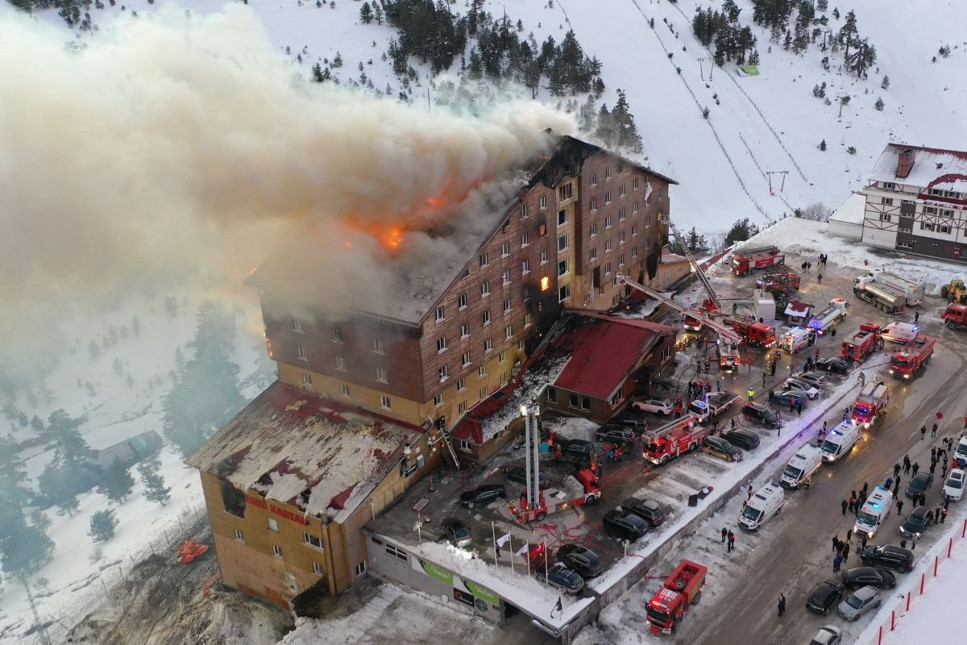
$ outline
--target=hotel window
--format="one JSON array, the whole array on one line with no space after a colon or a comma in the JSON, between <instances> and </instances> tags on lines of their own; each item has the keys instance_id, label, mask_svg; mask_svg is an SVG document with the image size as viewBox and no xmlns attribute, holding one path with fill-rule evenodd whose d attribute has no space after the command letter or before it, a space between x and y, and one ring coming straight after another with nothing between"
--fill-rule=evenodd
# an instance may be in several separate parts
<instances>
[{"instance_id":1,"label":"hotel window","mask_svg":"<svg viewBox=\"0 0 967 645\"><path fill-rule=\"evenodd\" d=\"M384 344L383 340L378 338L373 338L373 353L384 354Z\"/></svg>"},{"instance_id":2,"label":"hotel window","mask_svg":"<svg viewBox=\"0 0 967 645\"><path fill-rule=\"evenodd\" d=\"M530 271L530 264L529 260L523 260L521 265L522 273L522 274L527 275Z\"/></svg>"},{"instance_id":3,"label":"hotel window","mask_svg":"<svg viewBox=\"0 0 967 645\"><path fill-rule=\"evenodd\" d=\"M639 203L635 200L632 205L632 213L635 214L639 212Z\"/></svg>"},{"instance_id":4,"label":"hotel window","mask_svg":"<svg viewBox=\"0 0 967 645\"><path fill-rule=\"evenodd\" d=\"M539 237L543 238L547 233L547 226L546 222L540 222L538 226L538 233Z\"/></svg>"},{"instance_id":5,"label":"hotel window","mask_svg":"<svg viewBox=\"0 0 967 645\"><path fill-rule=\"evenodd\" d=\"M626 212L624 208L620 208L618 212L618 215L619 221L625 221L626 219Z\"/></svg>"},{"instance_id":6,"label":"hotel window","mask_svg":"<svg viewBox=\"0 0 967 645\"><path fill-rule=\"evenodd\" d=\"M548 254L547 250L542 250L540 256L540 261L542 265L547 263L548 261Z\"/></svg>"},{"instance_id":7,"label":"hotel window","mask_svg":"<svg viewBox=\"0 0 967 645\"><path fill-rule=\"evenodd\" d=\"M881 202L883 205L892 206L893 204L893 199L891 198L881 198Z\"/></svg>"},{"instance_id":8,"label":"hotel window","mask_svg":"<svg viewBox=\"0 0 967 645\"><path fill-rule=\"evenodd\" d=\"M605 252L608 253L612 251L612 241L608 238L605 242Z\"/></svg>"},{"instance_id":9,"label":"hotel window","mask_svg":"<svg viewBox=\"0 0 967 645\"><path fill-rule=\"evenodd\" d=\"M506 257L510 255L510 246L509 242L505 242L501 243L501 255L502 257Z\"/></svg>"},{"instance_id":10,"label":"hotel window","mask_svg":"<svg viewBox=\"0 0 967 645\"><path fill-rule=\"evenodd\" d=\"M519 210L519 214L521 219L526 219L528 216L528 209L526 204L522 204Z\"/></svg>"},{"instance_id":11,"label":"hotel window","mask_svg":"<svg viewBox=\"0 0 967 645\"><path fill-rule=\"evenodd\" d=\"M470 333L469 323L464 322L460 324L461 335L461 339L465 339L469 337Z\"/></svg>"},{"instance_id":12,"label":"hotel window","mask_svg":"<svg viewBox=\"0 0 967 645\"><path fill-rule=\"evenodd\" d=\"M569 299L570 295L570 289L569 285L562 285L559 290L559 302L563 302L568 299Z\"/></svg>"},{"instance_id":13,"label":"hotel window","mask_svg":"<svg viewBox=\"0 0 967 645\"><path fill-rule=\"evenodd\" d=\"M598 209L597 200L597 198L593 197L589 199L589 207L590 211L594 212Z\"/></svg>"},{"instance_id":14,"label":"hotel window","mask_svg":"<svg viewBox=\"0 0 967 645\"><path fill-rule=\"evenodd\" d=\"M461 363L462 367L466 367L470 365L472 361L471 360L471 356L470 352L463 352L461 359Z\"/></svg>"},{"instance_id":15,"label":"hotel window","mask_svg":"<svg viewBox=\"0 0 967 645\"><path fill-rule=\"evenodd\" d=\"M484 297L489 296L491 292L490 290L489 281L484 281L481 285L481 296Z\"/></svg>"},{"instance_id":16,"label":"hotel window","mask_svg":"<svg viewBox=\"0 0 967 645\"><path fill-rule=\"evenodd\" d=\"M511 272L509 271L505 271L502 275L502 279L503 285L507 285L511 283Z\"/></svg>"},{"instance_id":17,"label":"hotel window","mask_svg":"<svg viewBox=\"0 0 967 645\"><path fill-rule=\"evenodd\" d=\"M539 209L546 209L547 205L547 199L546 195L541 195L539 198Z\"/></svg>"},{"instance_id":18,"label":"hotel window","mask_svg":"<svg viewBox=\"0 0 967 645\"><path fill-rule=\"evenodd\" d=\"M461 414L465 413L467 410L468 406L466 401L461 401L458 405L458 413Z\"/></svg>"},{"instance_id":19,"label":"hotel window","mask_svg":"<svg viewBox=\"0 0 967 645\"><path fill-rule=\"evenodd\" d=\"M887 189L892 190L896 190L897 188L897 184L895 183L889 182L885 182L884 184L884 188Z\"/></svg>"},{"instance_id":20,"label":"hotel window","mask_svg":"<svg viewBox=\"0 0 967 645\"><path fill-rule=\"evenodd\" d=\"M509 339L512 338L513 334L513 329L512 325L507 325L505 328L505 339Z\"/></svg>"},{"instance_id":21,"label":"hotel window","mask_svg":"<svg viewBox=\"0 0 967 645\"><path fill-rule=\"evenodd\" d=\"M618 264L619 268L624 266L625 262L625 256L623 253L618 255Z\"/></svg>"},{"instance_id":22,"label":"hotel window","mask_svg":"<svg viewBox=\"0 0 967 645\"><path fill-rule=\"evenodd\" d=\"M589 233L592 238L596 236L597 234L597 225L596 223L592 223L589 228Z\"/></svg>"},{"instance_id":23,"label":"hotel window","mask_svg":"<svg viewBox=\"0 0 967 645\"><path fill-rule=\"evenodd\" d=\"M303 333L303 328L302 321L296 318L292 318L292 332Z\"/></svg>"},{"instance_id":24,"label":"hotel window","mask_svg":"<svg viewBox=\"0 0 967 645\"><path fill-rule=\"evenodd\" d=\"M607 191L605 194L605 204L607 205L612 203L612 195L611 191Z\"/></svg>"},{"instance_id":25,"label":"hotel window","mask_svg":"<svg viewBox=\"0 0 967 645\"><path fill-rule=\"evenodd\" d=\"M478 367L478 377L485 377L487 374L486 365L482 365Z\"/></svg>"},{"instance_id":26,"label":"hotel window","mask_svg":"<svg viewBox=\"0 0 967 645\"><path fill-rule=\"evenodd\" d=\"M442 407L443 403L443 395L441 394L437 394L435 395L434 396L434 407Z\"/></svg>"},{"instance_id":27,"label":"hotel window","mask_svg":"<svg viewBox=\"0 0 967 645\"><path fill-rule=\"evenodd\" d=\"M300 360L308 361L307 350L302 346L297 346L297 355Z\"/></svg>"},{"instance_id":28,"label":"hotel window","mask_svg":"<svg viewBox=\"0 0 967 645\"><path fill-rule=\"evenodd\" d=\"M336 356L336 369L340 371L346 371L346 362L344 357L340 356Z\"/></svg>"},{"instance_id":29,"label":"hotel window","mask_svg":"<svg viewBox=\"0 0 967 645\"><path fill-rule=\"evenodd\" d=\"M489 266L489 255L486 253L484 253L479 256L479 266L482 268Z\"/></svg>"},{"instance_id":30,"label":"hotel window","mask_svg":"<svg viewBox=\"0 0 967 645\"><path fill-rule=\"evenodd\" d=\"M533 321L532 314L528 313L524 315L523 322L523 326L526 327L532 325Z\"/></svg>"},{"instance_id":31,"label":"hotel window","mask_svg":"<svg viewBox=\"0 0 967 645\"><path fill-rule=\"evenodd\" d=\"M634 177L632 181L633 189L634 190L640 189L639 188L639 179L638 177Z\"/></svg>"},{"instance_id":32,"label":"hotel window","mask_svg":"<svg viewBox=\"0 0 967 645\"><path fill-rule=\"evenodd\" d=\"M489 338L484 341L484 349L485 353L487 353L493 350L493 338Z\"/></svg>"},{"instance_id":33,"label":"hotel window","mask_svg":"<svg viewBox=\"0 0 967 645\"><path fill-rule=\"evenodd\" d=\"M633 237L637 235L638 233L638 225L639 224L635 223L632 226L631 233Z\"/></svg>"},{"instance_id":34,"label":"hotel window","mask_svg":"<svg viewBox=\"0 0 967 645\"><path fill-rule=\"evenodd\" d=\"M283 557L282 549L281 546L277 545L273 545L273 553L274 557L281 558Z\"/></svg>"},{"instance_id":35,"label":"hotel window","mask_svg":"<svg viewBox=\"0 0 967 645\"><path fill-rule=\"evenodd\" d=\"M312 377L311 373L307 372L303 372L302 375L302 380L304 385L312 385Z\"/></svg>"},{"instance_id":36,"label":"hotel window","mask_svg":"<svg viewBox=\"0 0 967 645\"><path fill-rule=\"evenodd\" d=\"M610 275L612 272L611 263L606 263L604 266L605 271L605 275Z\"/></svg>"},{"instance_id":37,"label":"hotel window","mask_svg":"<svg viewBox=\"0 0 967 645\"><path fill-rule=\"evenodd\" d=\"M573 189L572 184L569 182L565 184L558 187L558 201L564 201L573 198Z\"/></svg>"},{"instance_id":38,"label":"hotel window","mask_svg":"<svg viewBox=\"0 0 967 645\"><path fill-rule=\"evenodd\" d=\"M324 574L322 566L319 562L313 562L313 571L316 575L321 576L325 575Z\"/></svg>"},{"instance_id":39,"label":"hotel window","mask_svg":"<svg viewBox=\"0 0 967 645\"><path fill-rule=\"evenodd\" d=\"M458 379L456 382L456 391L461 392L465 390L466 386L465 379Z\"/></svg>"},{"instance_id":40,"label":"hotel window","mask_svg":"<svg viewBox=\"0 0 967 645\"><path fill-rule=\"evenodd\" d=\"M558 226L564 225L568 223L568 213L567 209L561 209L558 214Z\"/></svg>"},{"instance_id":41,"label":"hotel window","mask_svg":"<svg viewBox=\"0 0 967 645\"><path fill-rule=\"evenodd\" d=\"M441 383L449 379L448 366L446 365L439 367L438 371L439 379Z\"/></svg>"},{"instance_id":42,"label":"hotel window","mask_svg":"<svg viewBox=\"0 0 967 645\"><path fill-rule=\"evenodd\" d=\"M331 330L331 342L342 343L344 342L342 333L341 328L337 326L333 326Z\"/></svg>"},{"instance_id":43,"label":"hotel window","mask_svg":"<svg viewBox=\"0 0 967 645\"><path fill-rule=\"evenodd\" d=\"M304 533L304 545L317 549L322 550L323 546L321 538L313 535L309 533Z\"/></svg>"},{"instance_id":44,"label":"hotel window","mask_svg":"<svg viewBox=\"0 0 967 645\"><path fill-rule=\"evenodd\" d=\"M403 561L408 561L408 556L406 552L395 545L390 544L386 544L385 549L386 553L394 557Z\"/></svg>"},{"instance_id":45,"label":"hotel window","mask_svg":"<svg viewBox=\"0 0 967 645\"><path fill-rule=\"evenodd\" d=\"M273 518L267 518L267 524L269 529L274 532L278 532L278 521Z\"/></svg>"},{"instance_id":46,"label":"hotel window","mask_svg":"<svg viewBox=\"0 0 967 645\"><path fill-rule=\"evenodd\" d=\"M355 574L357 577L363 574L366 570L366 563L367 562L363 561L356 565L355 570Z\"/></svg>"},{"instance_id":47,"label":"hotel window","mask_svg":"<svg viewBox=\"0 0 967 645\"><path fill-rule=\"evenodd\" d=\"M882 214L882 212L879 216L879 221L886 222L891 222L891 215L887 214Z\"/></svg>"},{"instance_id":48,"label":"hotel window","mask_svg":"<svg viewBox=\"0 0 967 645\"><path fill-rule=\"evenodd\" d=\"M590 184L591 186L595 186L599 183L598 182L597 174L592 172L590 180Z\"/></svg>"},{"instance_id":49,"label":"hotel window","mask_svg":"<svg viewBox=\"0 0 967 645\"><path fill-rule=\"evenodd\" d=\"M458 309L466 309L468 300L466 293L463 293L458 296Z\"/></svg>"},{"instance_id":50,"label":"hotel window","mask_svg":"<svg viewBox=\"0 0 967 645\"><path fill-rule=\"evenodd\" d=\"M486 398L489 394L489 389L485 386L486 387L481 387L478 391L478 396L479 400L482 400Z\"/></svg>"},{"instance_id":51,"label":"hotel window","mask_svg":"<svg viewBox=\"0 0 967 645\"><path fill-rule=\"evenodd\" d=\"M569 247L569 235L566 234L558 238L558 251L566 251Z\"/></svg>"},{"instance_id":52,"label":"hotel window","mask_svg":"<svg viewBox=\"0 0 967 645\"><path fill-rule=\"evenodd\" d=\"M501 228L502 233L506 233L509 231L510 225L510 219L506 219Z\"/></svg>"},{"instance_id":53,"label":"hotel window","mask_svg":"<svg viewBox=\"0 0 967 645\"><path fill-rule=\"evenodd\" d=\"M388 382L386 370L380 367L376 367L376 380L383 383L387 383Z\"/></svg>"},{"instance_id":54,"label":"hotel window","mask_svg":"<svg viewBox=\"0 0 967 645\"><path fill-rule=\"evenodd\" d=\"M625 243L626 241L626 236L624 231L620 231L619 234L619 245Z\"/></svg>"},{"instance_id":55,"label":"hotel window","mask_svg":"<svg viewBox=\"0 0 967 645\"><path fill-rule=\"evenodd\" d=\"M556 389L552 387L548 387L546 391L547 391L547 396L548 400L552 402L556 402L557 398L556 393Z\"/></svg>"},{"instance_id":56,"label":"hotel window","mask_svg":"<svg viewBox=\"0 0 967 645\"><path fill-rule=\"evenodd\" d=\"M612 216L608 215L605 220L605 228L607 229L611 228L613 224L612 221Z\"/></svg>"},{"instance_id":57,"label":"hotel window","mask_svg":"<svg viewBox=\"0 0 967 645\"><path fill-rule=\"evenodd\" d=\"M589 251L589 260L593 262L597 260L597 249L592 247Z\"/></svg>"},{"instance_id":58,"label":"hotel window","mask_svg":"<svg viewBox=\"0 0 967 645\"><path fill-rule=\"evenodd\" d=\"M436 346L438 353L445 351L448 347L446 337L442 337L437 339Z\"/></svg>"},{"instance_id":59,"label":"hotel window","mask_svg":"<svg viewBox=\"0 0 967 645\"><path fill-rule=\"evenodd\" d=\"M442 306L436 308L435 313L435 322L441 322L445 320L445 308Z\"/></svg>"},{"instance_id":60,"label":"hotel window","mask_svg":"<svg viewBox=\"0 0 967 645\"><path fill-rule=\"evenodd\" d=\"M503 311L506 313L511 311L512 309L512 302L511 298L506 298L503 302Z\"/></svg>"},{"instance_id":61,"label":"hotel window","mask_svg":"<svg viewBox=\"0 0 967 645\"><path fill-rule=\"evenodd\" d=\"M932 232L935 230L935 226L933 223L921 222L920 225L920 229Z\"/></svg>"},{"instance_id":62,"label":"hotel window","mask_svg":"<svg viewBox=\"0 0 967 645\"><path fill-rule=\"evenodd\" d=\"M558 276L562 276L567 274L569 269L568 264L568 260L566 259L558 262Z\"/></svg>"},{"instance_id":63,"label":"hotel window","mask_svg":"<svg viewBox=\"0 0 967 645\"><path fill-rule=\"evenodd\" d=\"M632 258L637 258L638 254L638 249L637 245L632 247L631 254Z\"/></svg>"},{"instance_id":64,"label":"hotel window","mask_svg":"<svg viewBox=\"0 0 967 645\"><path fill-rule=\"evenodd\" d=\"M348 398L351 396L350 386L347 384L342 384L340 385L341 395Z\"/></svg>"},{"instance_id":65,"label":"hotel window","mask_svg":"<svg viewBox=\"0 0 967 645\"><path fill-rule=\"evenodd\" d=\"M234 539L239 542L244 544L244 534L242 530L237 528L235 529L234 530Z\"/></svg>"},{"instance_id":66,"label":"hotel window","mask_svg":"<svg viewBox=\"0 0 967 645\"><path fill-rule=\"evenodd\" d=\"M613 175L612 174L612 168L608 167L605 174L606 180L611 180Z\"/></svg>"},{"instance_id":67,"label":"hotel window","mask_svg":"<svg viewBox=\"0 0 967 645\"><path fill-rule=\"evenodd\" d=\"M391 409L391 401L390 397L381 394L380 399L380 406L385 409Z\"/></svg>"},{"instance_id":68,"label":"hotel window","mask_svg":"<svg viewBox=\"0 0 967 645\"><path fill-rule=\"evenodd\" d=\"M490 324L492 319L491 314L489 310L485 310L482 314L482 324L485 326Z\"/></svg>"},{"instance_id":69,"label":"hotel window","mask_svg":"<svg viewBox=\"0 0 967 645\"><path fill-rule=\"evenodd\" d=\"M525 231L525 232L522 233L521 238L521 247L525 247L529 245L529 233Z\"/></svg>"},{"instance_id":70,"label":"hotel window","mask_svg":"<svg viewBox=\"0 0 967 645\"><path fill-rule=\"evenodd\" d=\"M466 440L459 440L458 448L462 451L471 451L472 447L471 443Z\"/></svg>"},{"instance_id":71,"label":"hotel window","mask_svg":"<svg viewBox=\"0 0 967 645\"><path fill-rule=\"evenodd\" d=\"M619 197L624 197L626 194L626 187L623 183L619 188Z\"/></svg>"},{"instance_id":72,"label":"hotel window","mask_svg":"<svg viewBox=\"0 0 967 645\"><path fill-rule=\"evenodd\" d=\"M501 363L505 362L506 358L506 352L503 351L498 354L498 362Z\"/></svg>"}]
</instances>

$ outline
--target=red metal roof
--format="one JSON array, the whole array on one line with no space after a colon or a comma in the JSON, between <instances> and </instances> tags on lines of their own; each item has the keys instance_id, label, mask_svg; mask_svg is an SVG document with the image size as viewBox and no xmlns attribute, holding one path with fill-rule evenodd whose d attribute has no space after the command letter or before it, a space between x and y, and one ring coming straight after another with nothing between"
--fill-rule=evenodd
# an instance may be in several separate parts
<instances>
[{"instance_id":1,"label":"red metal roof","mask_svg":"<svg viewBox=\"0 0 967 645\"><path fill-rule=\"evenodd\" d=\"M633 370L657 332L668 327L637 319L616 319L598 314L585 316L588 322L570 333L565 341L570 347L573 356L555 382L555 386L594 398L607 400Z\"/></svg>"}]
</instances>

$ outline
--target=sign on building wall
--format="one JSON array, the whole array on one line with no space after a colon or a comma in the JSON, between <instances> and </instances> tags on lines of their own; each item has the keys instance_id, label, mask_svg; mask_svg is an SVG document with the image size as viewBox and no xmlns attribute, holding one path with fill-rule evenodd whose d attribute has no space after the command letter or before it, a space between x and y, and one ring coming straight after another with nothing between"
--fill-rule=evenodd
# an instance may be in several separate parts
<instances>
[{"instance_id":1,"label":"sign on building wall","mask_svg":"<svg viewBox=\"0 0 967 645\"><path fill-rule=\"evenodd\" d=\"M500 607L500 597L490 590L470 580L465 579L458 575L436 564L417 558L411 558L410 560L414 569L426 575L452 587L453 598L462 603L475 608L480 612L486 612L492 607Z\"/></svg>"}]
</instances>

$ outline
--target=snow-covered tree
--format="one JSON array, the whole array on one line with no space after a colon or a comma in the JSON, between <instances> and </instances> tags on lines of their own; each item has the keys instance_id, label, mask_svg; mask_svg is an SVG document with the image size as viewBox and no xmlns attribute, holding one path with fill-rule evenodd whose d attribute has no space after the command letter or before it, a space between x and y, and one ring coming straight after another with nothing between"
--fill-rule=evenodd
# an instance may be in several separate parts
<instances>
[{"instance_id":1,"label":"snow-covered tree","mask_svg":"<svg viewBox=\"0 0 967 645\"><path fill-rule=\"evenodd\" d=\"M102 510L93 513L90 521L89 534L95 542L100 542L110 540L114 535L118 521L113 510Z\"/></svg>"},{"instance_id":2,"label":"snow-covered tree","mask_svg":"<svg viewBox=\"0 0 967 645\"><path fill-rule=\"evenodd\" d=\"M123 503L131 492L135 482L133 477L130 475L128 466L124 464L121 460L116 458L111 465L103 473L99 490L103 494L111 501Z\"/></svg>"}]
</instances>

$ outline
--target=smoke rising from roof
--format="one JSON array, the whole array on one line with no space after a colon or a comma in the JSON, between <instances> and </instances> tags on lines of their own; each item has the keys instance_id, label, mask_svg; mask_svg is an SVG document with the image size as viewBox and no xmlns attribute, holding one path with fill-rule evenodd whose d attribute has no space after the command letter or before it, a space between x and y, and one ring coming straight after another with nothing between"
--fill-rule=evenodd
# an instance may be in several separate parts
<instances>
[{"instance_id":1,"label":"smoke rising from roof","mask_svg":"<svg viewBox=\"0 0 967 645\"><path fill-rule=\"evenodd\" d=\"M7 342L36 332L39 315L49 318L60 306L108 295L120 285L169 274L210 275L233 287L289 239L324 239L324 253L341 247L345 217L364 224L402 222L419 226L436 215L424 208L431 197L457 202L548 148L547 127L562 135L574 130L571 118L531 102L504 105L474 119L420 109L333 86L309 83L270 44L255 15L244 6L228 5L221 14L190 18L179 8L117 19L79 46L66 46L67 33L23 15L0 9L4 35L0 42L0 189L2 299L8 311L0 328ZM377 272L386 257L372 244L354 245L353 273Z\"/></svg>"}]
</instances>

